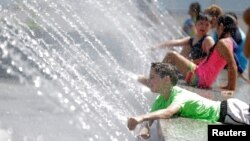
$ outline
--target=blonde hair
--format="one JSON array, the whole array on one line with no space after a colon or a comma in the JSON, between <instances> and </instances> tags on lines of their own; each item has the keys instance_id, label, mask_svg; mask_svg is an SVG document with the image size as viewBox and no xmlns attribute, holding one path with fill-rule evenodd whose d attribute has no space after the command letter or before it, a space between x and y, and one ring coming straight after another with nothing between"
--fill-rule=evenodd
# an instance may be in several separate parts
<instances>
[{"instance_id":1,"label":"blonde hair","mask_svg":"<svg viewBox=\"0 0 250 141\"><path fill-rule=\"evenodd\" d=\"M221 7L217 5L213 4L212 5L205 9L205 13L211 15L209 16L214 16L218 17L223 14L223 11Z\"/></svg>"}]
</instances>

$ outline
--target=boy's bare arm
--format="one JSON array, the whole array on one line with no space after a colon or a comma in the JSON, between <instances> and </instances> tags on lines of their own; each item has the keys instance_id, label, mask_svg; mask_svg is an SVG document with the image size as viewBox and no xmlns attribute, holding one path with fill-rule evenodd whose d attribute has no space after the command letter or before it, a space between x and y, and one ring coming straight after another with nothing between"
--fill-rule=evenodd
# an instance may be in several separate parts
<instances>
[{"instance_id":1,"label":"boy's bare arm","mask_svg":"<svg viewBox=\"0 0 250 141\"><path fill-rule=\"evenodd\" d=\"M169 118L178 112L180 108L180 105L179 105L173 104L175 105L170 105L168 108L159 110L154 112L139 116L135 117L130 117L128 120L127 127L128 125L129 130L134 130L136 126L140 123L144 121L150 121L158 119L165 119Z\"/></svg>"}]
</instances>

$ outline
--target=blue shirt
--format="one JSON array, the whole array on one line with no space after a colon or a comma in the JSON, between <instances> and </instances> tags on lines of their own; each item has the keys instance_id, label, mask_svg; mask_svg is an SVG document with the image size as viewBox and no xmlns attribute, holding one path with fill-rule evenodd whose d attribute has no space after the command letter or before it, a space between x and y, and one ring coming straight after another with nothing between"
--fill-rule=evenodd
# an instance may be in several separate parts
<instances>
[{"instance_id":1,"label":"blue shirt","mask_svg":"<svg viewBox=\"0 0 250 141\"><path fill-rule=\"evenodd\" d=\"M195 33L193 27L194 27L194 23L192 19L188 19L184 22L183 27L183 29L185 33L186 33L190 36L194 36Z\"/></svg>"}]
</instances>

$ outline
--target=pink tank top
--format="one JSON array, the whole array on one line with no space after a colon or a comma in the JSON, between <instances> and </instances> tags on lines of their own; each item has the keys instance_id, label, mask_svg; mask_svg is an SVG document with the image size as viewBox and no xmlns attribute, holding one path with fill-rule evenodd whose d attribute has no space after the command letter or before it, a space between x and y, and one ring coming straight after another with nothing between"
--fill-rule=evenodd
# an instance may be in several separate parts
<instances>
[{"instance_id":1,"label":"pink tank top","mask_svg":"<svg viewBox=\"0 0 250 141\"><path fill-rule=\"evenodd\" d=\"M195 72L199 79L198 82L198 87L205 88L209 88L211 87L213 83L216 79L219 74L225 66L227 63L225 59L220 55L217 49L218 48L215 48L212 53L208 60L206 59L203 60L197 67L195 71ZM233 53L233 42L231 38L227 38L226 41L227 39L228 46Z\"/></svg>"}]
</instances>

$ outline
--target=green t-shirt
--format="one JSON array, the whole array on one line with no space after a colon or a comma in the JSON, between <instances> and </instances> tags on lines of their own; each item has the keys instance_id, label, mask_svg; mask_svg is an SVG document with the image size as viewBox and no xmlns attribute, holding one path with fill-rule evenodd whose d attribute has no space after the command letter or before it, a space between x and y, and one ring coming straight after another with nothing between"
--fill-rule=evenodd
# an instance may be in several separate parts
<instances>
[{"instance_id":1,"label":"green t-shirt","mask_svg":"<svg viewBox=\"0 0 250 141\"><path fill-rule=\"evenodd\" d=\"M220 108L220 102L218 101L214 101L207 99L192 92L181 88L175 85L171 92L168 100L164 97L161 95L158 96L153 104L151 108L151 112L166 108L170 105L175 104L177 104L181 106L181 107L177 115L184 117L203 120L211 122L217 122L219 118Z\"/></svg>"}]
</instances>

